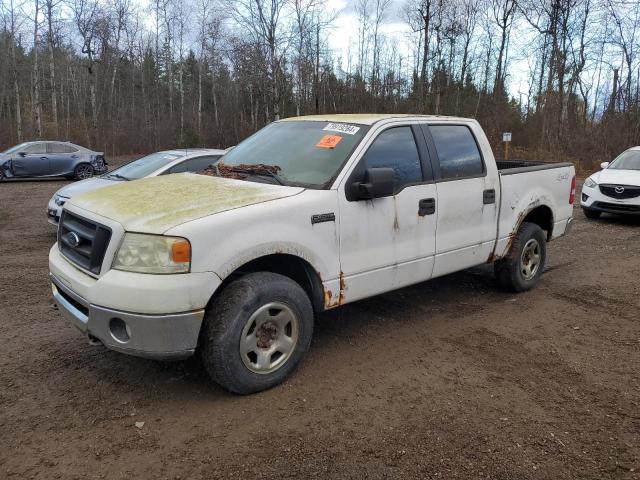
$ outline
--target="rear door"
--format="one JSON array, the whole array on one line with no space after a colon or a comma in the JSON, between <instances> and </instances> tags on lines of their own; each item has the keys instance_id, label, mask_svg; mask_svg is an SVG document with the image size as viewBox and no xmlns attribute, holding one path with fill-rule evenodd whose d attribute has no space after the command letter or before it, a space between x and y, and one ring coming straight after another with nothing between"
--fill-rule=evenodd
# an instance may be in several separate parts
<instances>
[{"instance_id":1,"label":"rear door","mask_svg":"<svg viewBox=\"0 0 640 480\"><path fill-rule=\"evenodd\" d=\"M339 195L340 209L340 258L343 289L342 296L344 301L351 301L428 279L431 275L435 250L435 237L436 219L434 203L436 192L425 142L419 126L401 123L389 126L376 133L342 187ZM350 199L345 187L362 180L365 170L373 167L393 168L395 173L395 195L366 201Z\"/></svg>"},{"instance_id":2,"label":"rear door","mask_svg":"<svg viewBox=\"0 0 640 480\"><path fill-rule=\"evenodd\" d=\"M499 188L498 174L495 168L487 168L477 140L470 126L465 124L444 123L423 125L425 136L434 161L434 172L437 188L437 204L436 253L433 276L439 276L486 262L493 250L496 237L498 211L496 198Z\"/></svg>"},{"instance_id":3,"label":"rear door","mask_svg":"<svg viewBox=\"0 0 640 480\"><path fill-rule=\"evenodd\" d=\"M76 148L68 144L59 142L49 142L47 145L47 149L50 165L51 175L64 175L73 172L78 156L78 152Z\"/></svg>"},{"instance_id":4,"label":"rear door","mask_svg":"<svg viewBox=\"0 0 640 480\"><path fill-rule=\"evenodd\" d=\"M18 177L27 177L48 175L50 171L48 154L45 142L36 142L26 146L21 152L12 155L12 167L14 175Z\"/></svg>"}]
</instances>

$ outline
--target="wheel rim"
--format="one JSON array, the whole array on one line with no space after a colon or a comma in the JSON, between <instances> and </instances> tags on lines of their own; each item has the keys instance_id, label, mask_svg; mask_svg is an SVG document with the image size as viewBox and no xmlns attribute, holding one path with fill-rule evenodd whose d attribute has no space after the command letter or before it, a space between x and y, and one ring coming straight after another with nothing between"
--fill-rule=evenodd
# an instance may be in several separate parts
<instances>
[{"instance_id":1,"label":"wheel rim","mask_svg":"<svg viewBox=\"0 0 640 480\"><path fill-rule=\"evenodd\" d=\"M92 176L92 167L88 165L79 165L76 170L76 174L78 178L83 179L84 179L88 178Z\"/></svg>"},{"instance_id":2,"label":"wheel rim","mask_svg":"<svg viewBox=\"0 0 640 480\"><path fill-rule=\"evenodd\" d=\"M525 280L530 280L535 277L540 267L541 259L541 250L540 243L535 239L530 239L525 245L522 252L520 262L521 271L522 275Z\"/></svg>"},{"instance_id":3,"label":"wheel rim","mask_svg":"<svg viewBox=\"0 0 640 480\"><path fill-rule=\"evenodd\" d=\"M243 363L250 371L260 374L272 373L284 365L294 351L298 340L299 322L297 317L290 307L282 303L272 302L261 307L254 312L248 320L243 329L240 341L240 352Z\"/></svg>"}]
</instances>

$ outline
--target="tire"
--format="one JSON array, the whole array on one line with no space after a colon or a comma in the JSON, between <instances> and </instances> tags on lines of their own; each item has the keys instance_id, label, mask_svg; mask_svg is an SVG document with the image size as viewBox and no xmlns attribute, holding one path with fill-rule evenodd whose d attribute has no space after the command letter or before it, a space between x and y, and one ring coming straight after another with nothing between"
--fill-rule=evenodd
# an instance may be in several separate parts
<instances>
[{"instance_id":1,"label":"tire","mask_svg":"<svg viewBox=\"0 0 640 480\"><path fill-rule=\"evenodd\" d=\"M596 219L600 218L602 212L594 210L583 208L583 212L586 218L591 219Z\"/></svg>"},{"instance_id":2,"label":"tire","mask_svg":"<svg viewBox=\"0 0 640 480\"><path fill-rule=\"evenodd\" d=\"M75 167L73 175L74 179L79 180L87 179L92 177L94 173L93 167L88 163L80 163Z\"/></svg>"},{"instance_id":3,"label":"tire","mask_svg":"<svg viewBox=\"0 0 640 480\"><path fill-rule=\"evenodd\" d=\"M546 261L546 237L544 231L536 224L524 222L520 227L512 242L511 248L507 256L494 264L495 275L501 287L514 292L522 292L532 289L538 283L543 272Z\"/></svg>"},{"instance_id":4,"label":"tire","mask_svg":"<svg viewBox=\"0 0 640 480\"><path fill-rule=\"evenodd\" d=\"M271 388L281 383L293 372L309 348L312 336L314 319L312 306L309 297L297 283L285 276L268 272L258 272L249 274L231 282L213 301L206 311L200 338L199 352L206 370L211 378L225 389L237 394L250 394ZM278 345L283 345L280 352Z\"/></svg>"}]
</instances>

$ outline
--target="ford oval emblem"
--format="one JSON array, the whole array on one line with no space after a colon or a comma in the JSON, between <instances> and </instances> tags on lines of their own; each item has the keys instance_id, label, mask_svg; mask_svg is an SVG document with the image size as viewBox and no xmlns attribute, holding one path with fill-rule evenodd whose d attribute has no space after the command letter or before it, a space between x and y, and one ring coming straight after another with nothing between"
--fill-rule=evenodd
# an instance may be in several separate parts
<instances>
[{"instance_id":1,"label":"ford oval emblem","mask_svg":"<svg viewBox=\"0 0 640 480\"><path fill-rule=\"evenodd\" d=\"M625 190L626 189L622 186L616 186L615 188L615 192L618 194L622 194Z\"/></svg>"},{"instance_id":2,"label":"ford oval emblem","mask_svg":"<svg viewBox=\"0 0 640 480\"><path fill-rule=\"evenodd\" d=\"M66 234L66 238L69 245L74 248L78 247L80 243L80 239L76 232L70 232Z\"/></svg>"}]
</instances>

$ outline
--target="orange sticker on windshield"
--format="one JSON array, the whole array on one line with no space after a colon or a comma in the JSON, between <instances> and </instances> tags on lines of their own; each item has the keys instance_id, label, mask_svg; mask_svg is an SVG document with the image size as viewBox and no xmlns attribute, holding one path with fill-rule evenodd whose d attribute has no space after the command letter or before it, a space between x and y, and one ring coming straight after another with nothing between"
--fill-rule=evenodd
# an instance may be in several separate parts
<instances>
[{"instance_id":1,"label":"orange sticker on windshield","mask_svg":"<svg viewBox=\"0 0 640 480\"><path fill-rule=\"evenodd\" d=\"M316 145L316 147L323 148L331 148L329 149L335 148L338 143L342 140L342 137L337 135L326 135L321 138L321 139Z\"/></svg>"}]
</instances>

